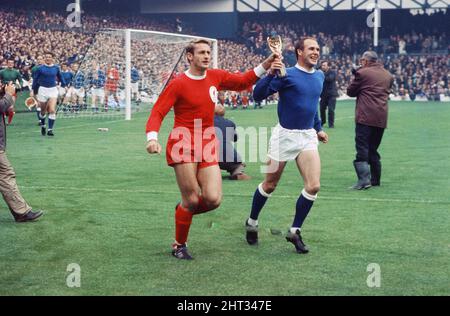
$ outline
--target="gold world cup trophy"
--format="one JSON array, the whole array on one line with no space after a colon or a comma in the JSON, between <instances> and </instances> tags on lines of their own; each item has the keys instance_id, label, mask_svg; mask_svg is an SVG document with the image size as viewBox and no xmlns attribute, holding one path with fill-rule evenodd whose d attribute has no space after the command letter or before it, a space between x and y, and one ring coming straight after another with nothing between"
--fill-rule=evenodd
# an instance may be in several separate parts
<instances>
[{"instance_id":1,"label":"gold world cup trophy","mask_svg":"<svg viewBox=\"0 0 450 316\"><path fill-rule=\"evenodd\" d=\"M278 54L280 57L281 59L282 55L282 40L280 36L278 35L274 35L267 38L267 42L269 47L272 52ZM280 77L285 77L286 75L286 70L284 66L283 67L279 72L278 75Z\"/></svg>"}]
</instances>

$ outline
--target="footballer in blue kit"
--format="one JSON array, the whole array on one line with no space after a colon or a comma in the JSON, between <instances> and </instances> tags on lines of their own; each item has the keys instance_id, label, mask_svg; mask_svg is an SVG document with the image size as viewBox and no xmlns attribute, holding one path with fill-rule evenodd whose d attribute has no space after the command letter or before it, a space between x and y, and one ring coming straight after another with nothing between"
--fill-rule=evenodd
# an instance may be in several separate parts
<instances>
[{"instance_id":1,"label":"footballer in blue kit","mask_svg":"<svg viewBox=\"0 0 450 316\"><path fill-rule=\"evenodd\" d=\"M301 234L301 227L315 200L320 187L320 159L318 149L318 142L328 143L328 135L323 131L318 113L318 105L324 79L323 72L315 69L320 56L320 49L316 39L309 37L300 39L295 47L297 63L294 67L286 69L286 76L276 75L284 66L281 61L281 56L272 64L270 72L266 77L257 82L253 95L256 102L261 101L275 93L279 93L278 112L279 122L273 130L268 149L268 168L263 182L259 185L254 194L249 218L245 222L247 243L251 245L258 245L258 217L267 200L275 189L280 179L287 162L295 160L305 185L296 203L294 220L286 236L286 240L292 243L298 253L308 253L308 247L304 244Z\"/></svg>"},{"instance_id":2,"label":"footballer in blue kit","mask_svg":"<svg viewBox=\"0 0 450 316\"><path fill-rule=\"evenodd\" d=\"M63 85L65 85L65 81L61 73L59 66L54 65L54 60L53 53L47 52L45 55L45 64L38 67L34 74L32 90L29 95L33 97L33 91L38 89L37 99L40 105L41 111L39 115L41 122L41 134L43 135L54 136L53 129L56 118L56 105L58 96L57 79ZM45 119L48 112L48 131L46 131Z\"/></svg>"}]
</instances>

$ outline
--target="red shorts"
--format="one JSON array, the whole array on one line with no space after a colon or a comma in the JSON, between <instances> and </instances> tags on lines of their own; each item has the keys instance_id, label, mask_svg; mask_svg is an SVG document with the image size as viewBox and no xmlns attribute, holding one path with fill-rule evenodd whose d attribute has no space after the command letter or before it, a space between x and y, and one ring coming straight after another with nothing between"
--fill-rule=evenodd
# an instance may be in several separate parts
<instances>
[{"instance_id":1,"label":"red shorts","mask_svg":"<svg viewBox=\"0 0 450 316\"><path fill-rule=\"evenodd\" d=\"M192 131L189 136L175 134L172 132L169 137L166 148L166 156L167 164L172 167L176 164L183 163L198 163L198 168L204 168L218 164L219 156L218 158L219 149L215 133L208 135L204 134L204 138L200 137L194 137Z\"/></svg>"}]
</instances>

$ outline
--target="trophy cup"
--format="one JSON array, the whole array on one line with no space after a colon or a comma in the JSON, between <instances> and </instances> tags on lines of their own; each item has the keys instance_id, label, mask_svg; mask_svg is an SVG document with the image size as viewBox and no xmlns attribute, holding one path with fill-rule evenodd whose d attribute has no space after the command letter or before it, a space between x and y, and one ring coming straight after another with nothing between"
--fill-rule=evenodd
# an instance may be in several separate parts
<instances>
[{"instance_id":1,"label":"trophy cup","mask_svg":"<svg viewBox=\"0 0 450 316\"><path fill-rule=\"evenodd\" d=\"M273 53L277 53L280 57L281 59L282 55L282 41L280 36L278 35L273 35L269 37L268 36L267 41L268 45L270 49ZM279 72L278 75L280 77L285 77L286 75L286 70L284 66Z\"/></svg>"}]
</instances>

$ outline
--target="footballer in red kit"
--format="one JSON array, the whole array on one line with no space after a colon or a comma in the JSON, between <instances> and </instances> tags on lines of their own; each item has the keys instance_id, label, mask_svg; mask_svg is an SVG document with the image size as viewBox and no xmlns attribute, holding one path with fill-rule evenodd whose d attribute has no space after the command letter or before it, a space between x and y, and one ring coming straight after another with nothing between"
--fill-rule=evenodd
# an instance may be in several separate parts
<instances>
[{"instance_id":1,"label":"footballer in red kit","mask_svg":"<svg viewBox=\"0 0 450 316\"><path fill-rule=\"evenodd\" d=\"M167 143L166 152L167 163L174 168L175 173L181 196L181 203L177 204L175 211L175 241L172 247L172 255L179 259L192 259L187 249L186 243L193 216L216 209L220 204L222 197L222 181L220 169L218 163L216 137L214 127L214 115L215 105L218 101L218 90L244 90L255 83L270 67L276 55L271 55L259 66L242 74L237 74L217 69L208 69L211 59L211 46L207 40L200 39L192 42L186 48L186 57L189 63L189 69L183 74L173 79L159 97L153 108L146 126L147 140L147 150L149 154L161 153L162 148L158 140L158 133L164 118L173 106L175 115L174 126Z\"/></svg>"}]
</instances>

